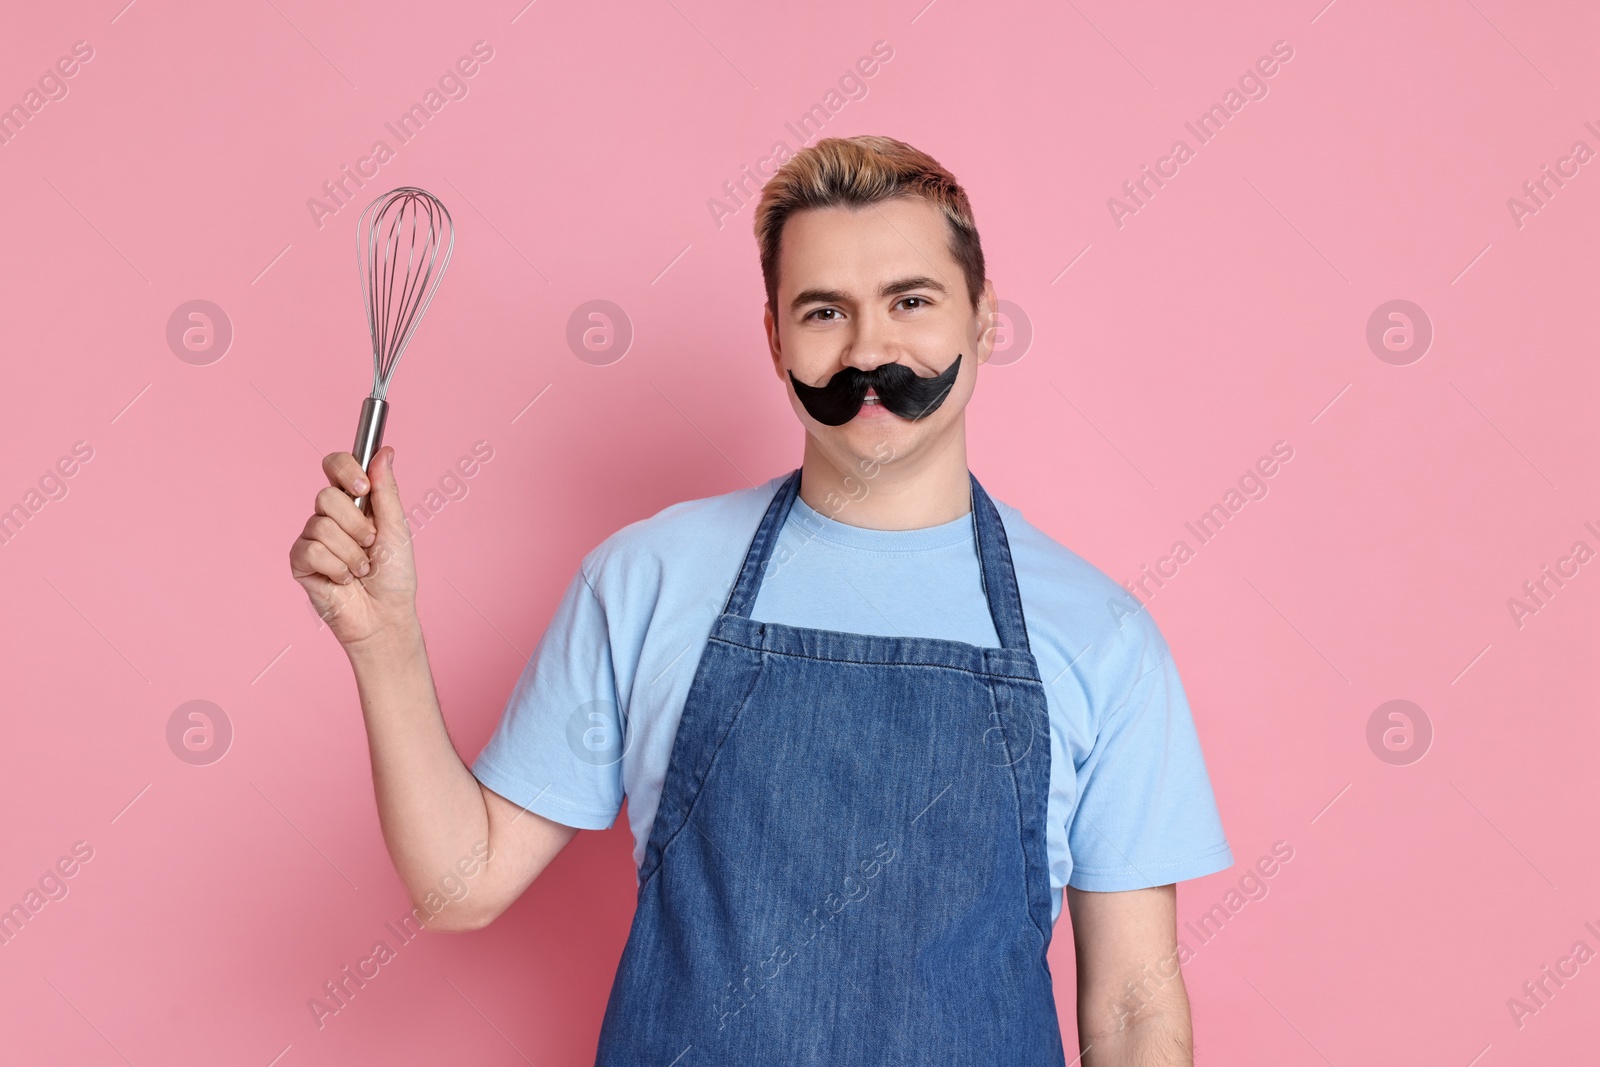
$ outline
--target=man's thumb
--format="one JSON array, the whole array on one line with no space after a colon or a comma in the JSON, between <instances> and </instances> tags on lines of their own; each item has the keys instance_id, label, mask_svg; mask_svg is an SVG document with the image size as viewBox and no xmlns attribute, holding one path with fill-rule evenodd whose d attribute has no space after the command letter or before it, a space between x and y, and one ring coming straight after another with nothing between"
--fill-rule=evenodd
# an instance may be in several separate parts
<instances>
[{"instance_id":1,"label":"man's thumb","mask_svg":"<svg viewBox=\"0 0 1600 1067\"><path fill-rule=\"evenodd\" d=\"M372 485L371 496L371 514L380 535L389 535L404 540L406 527L403 510L393 466L394 448L390 446L383 446L368 467L368 476Z\"/></svg>"}]
</instances>

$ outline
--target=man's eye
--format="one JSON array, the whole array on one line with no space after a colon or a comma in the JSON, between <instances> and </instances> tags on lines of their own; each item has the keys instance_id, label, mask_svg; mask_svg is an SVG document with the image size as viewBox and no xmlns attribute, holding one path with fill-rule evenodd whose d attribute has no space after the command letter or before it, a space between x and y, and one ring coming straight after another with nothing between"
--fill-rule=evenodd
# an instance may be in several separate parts
<instances>
[{"instance_id":1,"label":"man's eye","mask_svg":"<svg viewBox=\"0 0 1600 1067\"><path fill-rule=\"evenodd\" d=\"M826 313L837 314L837 309L831 308L819 308L810 313L806 317L807 319Z\"/></svg>"},{"instance_id":2,"label":"man's eye","mask_svg":"<svg viewBox=\"0 0 1600 1067\"><path fill-rule=\"evenodd\" d=\"M917 301L920 307L926 303L925 299L917 296L910 296L902 298L901 304L907 301Z\"/></svg>"}]
</instances>

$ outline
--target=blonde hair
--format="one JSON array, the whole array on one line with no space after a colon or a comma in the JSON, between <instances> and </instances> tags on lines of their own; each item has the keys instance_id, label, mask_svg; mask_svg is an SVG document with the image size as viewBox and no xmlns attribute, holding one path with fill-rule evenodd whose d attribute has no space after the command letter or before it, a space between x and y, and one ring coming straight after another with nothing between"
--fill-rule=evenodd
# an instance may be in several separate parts
<instances>
[{"instance_id":1,"label":"blonde hair","mask_svg":"<svg viewBox=\"0 0 1600 1067\"><path fill-rule=\"evenodd\" d=\"M918 197L939 208L949 225L949 250L962 269L969 299L975 310L986 278L983 253L968 197L954 177L933 158L903 142L884 136L863 135L849 138L825 138L805 148L784 163L763 188L753 222L769 306L777 312L778 262L784 222L795 212L836 206L865 206L900 197Z\"/></svg>"}]
</instances>

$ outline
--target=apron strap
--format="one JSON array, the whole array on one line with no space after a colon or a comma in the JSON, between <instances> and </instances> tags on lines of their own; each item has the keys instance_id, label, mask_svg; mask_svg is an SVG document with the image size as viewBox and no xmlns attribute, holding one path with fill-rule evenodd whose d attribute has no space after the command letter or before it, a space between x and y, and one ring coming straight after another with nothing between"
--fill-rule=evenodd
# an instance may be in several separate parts
<instances>
[{"instance_id":1,"label":"apron strap","mask_svg":"<svg viewBox=\"0 0 1600 1067\"><path fill-rule=\"evenodd\" d=\"M989 496L969 469L973 503L972 510L976 526L976 537L981 564L980 571L993 622L1002 647L1031 652L1013 560L1002 519Z\"/></svg>"},{"instance_id":2,"label":"apron strap","mask_svg":"<svg viewBox=\"0 0 1600 1067\"><path fill-rule=\"evenodd\" d=\"M769 505L749 546L736 581L721 613L749 617L769 558L798 491L801 468L796 468L780 486Z\"/></svg>"}]
</instances>

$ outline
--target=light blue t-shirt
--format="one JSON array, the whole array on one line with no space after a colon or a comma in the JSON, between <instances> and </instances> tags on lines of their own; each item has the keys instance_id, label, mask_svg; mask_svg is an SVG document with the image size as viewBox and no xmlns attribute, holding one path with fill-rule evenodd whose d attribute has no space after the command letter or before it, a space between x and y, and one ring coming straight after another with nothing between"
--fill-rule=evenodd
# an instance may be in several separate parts
<instances>
[{"instance_id":1,"label":"light blue t-shirt","mask_svg":"<svg viewBox=\"0 0 1600 1067\"><path fill-rule=\"evenodd\" d=\"M496 730L471 767L476 778L496 793L556 822L591 830L611 827L626 795L636 871L644 858L683 705L715 617L724 605L753 534L787 472L762 485L672 505L613 534L585 556L512 694ZM1162 885L1223 870L1234 862L1222 828L1188 703L1169 648L1151 617L1122 587L992 495L1012 552L1029 640L1045 684L1051 736L1047 840L1054 920L1060 913L1062 886L1107 892ZM896 532L848 525L848 501L832 519L796 497L750 615L759 621L874 635L928 637L999 646L983 589L972 514L936 526Z\"/></svg>"}]
</instances>

